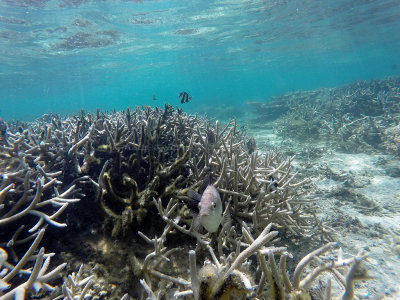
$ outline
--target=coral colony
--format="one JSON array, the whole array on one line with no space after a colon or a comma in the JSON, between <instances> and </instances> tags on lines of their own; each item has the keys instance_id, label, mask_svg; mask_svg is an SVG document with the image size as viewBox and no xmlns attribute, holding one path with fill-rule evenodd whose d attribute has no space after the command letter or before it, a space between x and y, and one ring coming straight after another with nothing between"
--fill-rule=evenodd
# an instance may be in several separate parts
<instances>
[{"instance_id":1,"label":"coral colony","mask_svg":"<svg viewBox=\"0 0 400 300\"><path fill-rule=\"evenodd\" d=\"M270 102L247 102L257 116L254 124L265 124L272 121L276 133L285 138L301 141L317 140L334 143L336 147L347 152L379 153L400 155L400 128L399 124L400 104L400 78L396 77L382 80L360 81L338 88L326 88L309 91L299 91L272 98Z\"/></svg>"},{"instance_id":2,"label":"coral colony","mask_svg":"<svg viewBox=\"0 0 400 300\"><path fill-rule=\"evenodd\" d=\"M46 115L32 123L2 123L0 154L0 243L0 299L22 299L35 296L45 298L48 294L54 299L309 299L330 299L333 292L342 299L354 299L354 281L370 278L362 264L366 257L365 253L345 257L332 239L334 234L327 224L317 218L313 204L302 196L308 179L300 181L292 171L293 157L283 158L278 150L271 150L264 153L257 151L254 139L250 140L234 119L225 125L185 113L167 104L164 108L137 107L120 112L102 113L84 113L64 118L52 114ZM80 228L89 228L91 223L105 224L103 234L117 243L137 239L136 245L125 249L125 266L129 274L127 281L136 288L124 289L126 285L110 284L101 272L84 272L84 265L74 272L67 265L68 261L53 265L50 260L65 252L65 249L45 249L41 246L55 227L78 226L78 218L73 222L65 222L65 215L72 209L91 216ZM201 194L203 182L208 175L223 204L223 219L217 231L212 234L194 222L188 206L188 191L193 190ZM284 245L296 239L304 245L320 243L316 248L294 265L292 255ZM331 276L341 289L332 289ZM312 284L320 280L322 288L316 289ZM67 228L57 229L60 236ZM76 243L76 253L81 251Z\"/></svg>"}]
</instances>

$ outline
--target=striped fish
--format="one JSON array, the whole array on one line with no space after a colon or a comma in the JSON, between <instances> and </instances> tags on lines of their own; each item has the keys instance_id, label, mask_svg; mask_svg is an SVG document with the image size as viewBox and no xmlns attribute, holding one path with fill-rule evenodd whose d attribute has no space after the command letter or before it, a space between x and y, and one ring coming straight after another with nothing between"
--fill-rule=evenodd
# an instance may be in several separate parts
<instances>
[{"instance_id":1,"label":"striped fish","mask_svg":"<svg viewBox=\"0 0 400 300\"><path fill-rule=\"evenodd\" d=\"M178 98L179 96L180 101L183 105L183 103L188 103L192 98L187 92L183 91L179 94Z\"/></svg>"}]
</instances>

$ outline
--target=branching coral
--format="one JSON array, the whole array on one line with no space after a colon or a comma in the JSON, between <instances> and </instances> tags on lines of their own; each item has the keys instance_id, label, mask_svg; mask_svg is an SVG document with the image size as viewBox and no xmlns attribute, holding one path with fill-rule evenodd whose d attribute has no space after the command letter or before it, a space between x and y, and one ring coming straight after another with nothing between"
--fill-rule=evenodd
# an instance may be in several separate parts
<instances>
[{"instance_id":1,"label":"branching coral","mask_svg":"<svg viewBox=\"0 0 400 300\"><path fill-rule=\"evenodd\" d=\"M83 266L81 265L77 273L73 272L72 274L68 275L67 280L64 281L62 288L63 295L58 298L72 299L78 298L89 298L91 295L88 293L90 288L93 284L93 275L88 277L82 278L82 272Z\"/></svg>"},{"instance_id":2,"label":"branching coral","mask_svg":"<svg viewBox=\"0 0 400 300\"><path fill-rule=\"evenodd\" d=\"M272 221L276 227L296 236L313 236L317 230L320 236L327 240L331 239L329 227L317 220L311 208L306 208L308 204L306 200L300 200L300 191L302 186L307 183L307 179L296 182L296 174L291 172L291 164L293 157L286 160L280 160L280 152L270 151L263 155L256 152L248 154L247 150L240 131L236 128L236 123L232 121L220 131L218 121L214 130L207 124L203 134L199 127L194 134L194 141L193 150L196 154L191 156L188 162L191 172L190 178L195 182L190 188L195 188L201 179L210 173L215 178L214 185L222 195L222 201L226 203L231 202L230 213L234 218L251 222L257 230L262 229ZM182 198L181 193L171 194L170 208L172 203L178 203ZM214 143L208 143L211 138ZM162 214L159 205L158 210Z\"/></svg>"},{"instance_id":3,"label":"branching coral","mask_svg":"<svg viewBox=\"0 0 400 300\"><path fill-rule=\"evenodd\" d=\"M66 183L59 180L63 173L55 164L55 151L54 142L56 138L48 127L39 133L36 128L18 130L14 133L4 132L0 149L1 160L0 165L1 180L0 185L0 226L1 230L0 239L8 241L0 243L2 254L2 260L0 264L2 287L0 291L1 299L23 299L25 294L36 294L40 291L48 292L54 290L47 282L58 276L66 264L61 264L48 273L50 258L55 254L45 254L44 248L39 248L39 244L43 238L45 231L45 223L58 227L66 227L67 223L62 223L56 220L66 209L68 205L80 201L76 197L79 193L74 184L87 178L77 178L73 181ZM24 250L26 244L33 239L30 248ZM80 146L78 142L69 147L75 149ZM38 218L35 225L32 217ZM25 282L20 278L27 278ZM25 232L26 227L30 228ZM18 256L24 253L21 258Z\"/></svg>"},{"instance_id":4,"label":"branching coral","mask_svg":"<svg viewBox=\"0 0 400 300\"><path fill-rule=\"evenodd\" d=\"M248 104L257 109L253 110L258 117L256 124L264 124L274 119L274 128L276 133L283 137L301 141L321 140L325 142L330 141L350 152L383 152L399 154L396 145L396 138L392 138L392 132L399 123L400 109L398 104L400 100L399 92L400 88L400 79L396 77L383 80L361 81L338 88L294 92L271 98L271 102L263 103L252 102ZM275 113L269 107L279 107L279 111ZM381 143L384 141L393 139L393 143Z\"/></svg>"},{"instance_id":5,"label":"branching coral","mask_svg":"<svg viewBox=\"0 0 400 300\"><path fill-rule=\"evenodd\" d=\"M97 166L96 172L88 172L98 178L94 183L98 188L98 196L102 209L114 222L113 236L128 232L131 224L141 224L146 217L149 209L153 206L152 197L160 198L163 204L171 200L177 202L187 199L186 194L189 189L198 189L205 177L211 174L215 180L214 184L222 195L224 203L232 200L231 214L236 217L255 222L260 228L272 222L296 235L311 235L310 228L319 222L302 207L307 204L299 200L297 191L305 182L296 182L295 174L291 172L291 162L293 158L281 160L279 152L271 151L261 157L256 151L249 155L244 139L244 132L238 128L235 121L230 122L221 129L218 121L214 127L206 120L184 114L167 105L164 111L145 107L118 113L114 117L102 116L87 128L89 132L80 140L83 141L92 132L93 139L89 143L96 151L90 151L91 155L103 164L102 170ZM81 151L76 153L82 157L88 155ZM320 227L326 233L330 230L325 227Z\"/></svg>"},{"instance_id":6,"label":"branching coral","mask_svg":"<svg viewBox=\"0 0 400 300\"><path fill-rule=\"evenodd\" d=\"M31 124L11 124L11 133L5 132L2 137L0 170L3 176L0 187L0 226L8 228L0 237L10 241L3 243L3 267L11 256L17 263L12 272L20 272L23 277L25 261L16 257L22 250L21 245L44 234L44 223L59 227L67 226L58 219L69 205L83 199L79 204L89 209L84 211L90 215L90 222L101 223L106 235L110 233L118 244L122 236L133 238L127 240L143 239L146 243L140 243L141 253L134 248L126 249L127 267L131 272L128 280L140 280L145 292L153 299L191 296L197 299L227 299L233 297L265 298L269 295L287 295L294 299L295 295L308 295L307 286L323 271L340 269L338 263L325 262L320 252L312 254L312 260L319 264L316 273L306 271L305 277L300 279L309 261L301 261L292 281L286 273L287 248L276 246L278 231L285 246L291 238L332 240L332 230L321 220L317 219L313 205L301 194L309 179L299 181L292 167L294 157L284 158L278 150L259 152L254 147L249 148L245 131L239 128L234 119L222 126L218 121L213 125L207 119L185 114L167 104L164 109L145 107L107 114L99 113L93 114L81 112L78 116L63 118L53 115L48 115ZM210 177L224 204L225 220L215 234L206 233L194 225L187 205L189 189L200 191L206 177ZM60 271L63 265L44 275L49 262L43 263L44 250L40 250L26 283L15 282L9 277L1 277L7 297L23 291L35 294L38 288L46 289L48 279ZM84 277L81 271L64 279L61 299L82 298L93 294L92 277ZM186 266L176 255L194 247L196 241L198 246L190 254L191 277L187 279ZM211 256L211 261L197 273L196 266L203 256ZM181 247L171 246L171 240L187 240L192 241ZM281 255L280 268L275 265L274 255ZM35 244L32 251L26 250L29 257L39 247ZM345 290L350 292L351 279ZM29 226L27 234L22 225ZM39 220L32 224L32 218Z\"/></svg>"},{"instance_id":7,"label":"branching coral","mask_svg":"<svg viewBox=\"0 0 400 300\"><path fill-rule=\"evenodd\" d=\"M65 263L60 265L51 271L47 272L50 262L50 258L55 254L44 254L44 248L40 249L36 256L34 254L46 230L42 229L35 235L35 239L27 251L15 266L7 262L8 257L7 252L0 248L1 253L0 264L0 269L2 290L6 290L4 294L0 298L1 300L14 299L25 299L25 294L28 292L34 291L35 294L42 290L47 292L53 290L53 287L46 282L59 275L66 265ZM23 283L14 285L11 283L17 275L22 276L29 276L27 280ZM29 269L25 267L33 260L35 262L33 268Z\"/></svg>"},{"instance_id":8,"label":"branching coral","mask_svg":"<svg viewBox=\"0 0 400 300\"><path fill-rule=\"evenodd\" d=\"M329 243L310 253L301 259L294 270L292 280L287 274L286 261L289 254L286 248L273 246L274 238L278 235L278 231L271 231L272 224L268 225L255 239L252 235L249 228L243 221L242 228L242 235L235 240L236 246L218 259L212 247L208 245L206 247L212 260L205 260L198 271L196 259L199 248L189 251L189 257L190 279L176 278L160 272L161 260L170 260L162 256L161 250L150 253L146 258L146 262L151 261L147 266L146 279L141 280L142 285L151 299L161 299L161 295L166 295L166 291L160 288L160 283L156 284L152 278L174 282L178 287L173 294L175 298L184 298L192 295L195 300L224 299L311 299L310 286L324 272L330 272L342 288L341 300L354 299L354 282L371 278L362 265L367 256L362 252L354 257L344 259L341 248L336 256L322 256L337 244ZM330 280L325 284L325 290L318 296L322 299L331 299L331 285ZM163 235L165 240L165 233L169 232L175 227L168 224L165 228ZM251 255L256 255L256 266L249 259ZM280 255L279 265L276 264L275 255ZM306 271L307 267L313 262L314 266ZM167 253L166 247L162 247L162 252ZM190 289L183 290L179 287L186 288L190 287ZM264 247L267 242L270 246ZM250 270L256 268L255 272ZM180 249L173 249L174 252ZM151 241L146 236L146 240ZM171 290L168 295L172 295Z\"/></svg>"}]
</instances>

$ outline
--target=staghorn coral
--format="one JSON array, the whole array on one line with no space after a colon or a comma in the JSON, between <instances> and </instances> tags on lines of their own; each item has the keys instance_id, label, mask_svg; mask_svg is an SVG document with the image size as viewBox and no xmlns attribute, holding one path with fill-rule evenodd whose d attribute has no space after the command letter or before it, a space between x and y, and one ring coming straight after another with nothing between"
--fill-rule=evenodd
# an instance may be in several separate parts
<instances>
[{"instance_id":1,"label":"staghorn coral","mask_svg":"<svg viewBox=\"0 0 400 300\"><path fill-rule=\"evenodd\" d=\"M70 300L77 299L106 299L107 295L109 294L107 290L104 290L104 287L101 283L103 282L94 277L96 275L87 275L90 271L81 264L77 272L73 272L65 278L61 287L62 294L54 299L60 299ZM121 297L121 300L126 298Z\"/></svg>"},{"instance_id":2,"label":"staghorn coral","mask_svg":"<svg viewBox=\"0 0 400 300\"><path fill-rule=\"evenodd\" d=\"M396 124L396 125L386 128L384 132L385 137L383 145L387 150L390 153L392 153L398 156L400 155L400 124Z\"/></svg>"},{"instance_id":3,"label":"staghorn coral","mask_svg":"<svg viewBox=\"0 0 400 300\"><path fill-rule=\"evenodd\" d=\"M398 154L396 143L396 137L392 138L399 122L400 108L398 104L400 99L400 78L396 77L382 80L360 81L342 87L327 89L327 88L310 91L299 91L271 98L270 102L264 103L253 102L247 104L255 108L254 113L258 116L254 124L265 124L274 121L273 125L275 132L284 138L302 142L318 141L334 143L342 149L349 152L393 153ZM279 111L269 109L279 106Z\"/></svg>"},{"instance_id":4,"label":"staghorn coral","mask_svg":"<svg viewBox=\"0 0 400 300\"><path fill-rule=\"evenodd\" d=\"M124 234L133 226L139 225L146 219L149 209L153 209L152 197L160 198L164 204L171 200L177 202L185 200L188 189L197 189L205 177L210 174L217 180L213 183L223 196L223 202L233 201L231 212L235 217L256 222L260 228L271 222L297 236L313 234L310 230L314 223L319 222L302 208L306 203L297 199L300 188L306 182L295 182L295 175L291 171L291 159L281 161L279 152L271 151L262 156L256 152L249 154L246 146L244 132L238 128L235 121L231 121L221 129L218 122L213 127L206 120L183 114L180 110L176 111L170 106L166 106L164 111L147 107L119 113L114 117L100 117L92 127L94 137L90 144L96 151L90 151L96 159L101 161L102 169L90 177L98 178L97 182L93 181L98 189L98 200L105 214L113 220L113 236ZM324 237L329 239L328 228L321 228ZM187 216L187 211L180 209L182 213Z\"/></svg>"},{"instance_id":5,"label":"staghorn coral","mask_svg":"<svg viewBox=\"0 0 400 300\"><path fill-rule=\"evenodd\" d=\"M257 151L250 154L247 148L245 132L237 127L236 121L232 121L222 127L217 121L213 127L208 121L197 116L189 116L167 105L164 111L147 107L106 115L98 114L92 125L88 124L85 128L93 130L90 139L91 155L100 161L101 170L96 163L89 173L92 182L98 189L98 202L106 217L112 221L112 233L113 237L132 236L142 228L148 231L145 224L150 221L153 226L152 231L159 232L160 227L154 217L155 206L170 227L196 238L200 245L210 244L210 237L194 230L194 228L186 229L184 224L191 221L185 203L187 191L191 189L198 189L206 176L211 174L214 179L213 183L221 194L224 203L231 203L225 210L232 216L233 226L229 231L221 230L218 239L218 253L223 256L223 251L235 245L235 240L240 235L236 232L242 221L252 224L255 234L259 233L271 222L288 237L293 236L308 238L321 237L327 240L331 239L330 229L323 223L316 219L313 209L306 200L300 200L300 190L308 181L296 181L296 174L291 172L291 163L293 158L282 160L278 151L270 151L261 156ZM143 260L133 251L129 257L134 278L144 276L149 283L154 276L165 276L155 272L150 272L148 255ZM155 248L153 256L164 256L161 244L167 240L165 233L161 238L145 240ZM81 164L89 151L82 146L76 153ZM153 197L159 199L154 207ZM176 277L181 267L177 266ZM81 118L89 119L88 115Z\"/></svg>"},{"instance_id":6,"label":"staghorn coral","mask_svg":"<svg viewBox=\"0 0 400 300\"><path fill-rule=\"evenodd\" d=\"M80 199L78 210L70 215L68 225L78 227L83 239L90 239L85 233L102 229L101 235L111 235L114 239L100 250L93 248L95 258L80 258L104 260L112 258L113 264L104 267L117 270L117 280L93 267L96 276L92 278L110 287L108 280L116 282L117 288L107 289L107 297L122 297L128 290L132 297L145 297L137 288L140 279L145 292L152 298L171 298L175 292L179 295L200 295L200 290L204 288L203 299L230 297L263 297L272 291L270 287L277 285L267 275L262 258L271 252L284 255L286 248L272 246L279 242L286 246L294 238L308 241L322 239L329 242L332 238L332 231L325 223L316 218L313 204L301 195L309 180L297 181L297 174L292 171L293 157L284 159L279 151L274 150L263 153L248 150L246 132L238 127L235 119L222 126L218 121L212 124L206 119L185 114L167 104L164 109L144 107L119 112L90 114L82 111L78 115L66 118L49 114L33 123L13 124L4 136L1 154L7 161L1 166L4 177L1 195L5 195L0 218L11 224L7 214L16 215L15 222L22 225L29 216L39 217L39 224L33 228L39 231L45 222L55 225L66 225L55 220L69 205ZM209 174L225 205L225 214L230 221L224 222L218 232L212 235L196 230L186 204L188 189L198 190ZM61 298L93 297L101 291L80 271L64 279ZM197 240L196 250L190 255L192 264L206 255L212 256L208 269L203 271L204 281L186 278L186 265L178 256L192 248ZM75 250L84 253L89 252L74 233L68 241ZM24 231L16 226L12 240ZM304 287L295 285L295 290L287 288L287 295ZM257 254L257 262L248 258ZM62 207L55 211L50 204ZM222 279L210 283L215 276ZM115 256L122 256L120 265ZM181 248L172 246L184 242ZM128 272L122 275L121 267ZM68 251L64 243L62 251ZM280 241L275 236L280 232Z\"/></svg>"},{"instance_id":7,"label":"staghorn coral","mask_svg":"<svg viewBox=\"0 0 400 300\"><path fill-rule=\"evenodd\" d=\"M242 235L235 240L235 246L230 248L226 254L220 255L218 260L212 247L207 245L205 250L209 253L211 261L207 259L203 261L202 266L198 271L196 258L201 251L198 247L194 250L189 251L189 259L190 279L168 275L164 273L170 267L165 267L164 263L172 263L167 254L182 250L177 248L169 250L163 245L166 233L171 232L174 227L172 223L168 222L160 239L151 239L141 234L144 239L150 243L157 244L156 250L146 257L146 267L145 278L140 281L150 299L179 298L177 299L192 297L196 300L221 299L294 299L302 300L312 299L310 287L324 272L330 272L343 291L334 298L349 299L354 299L354 281L371 279L366 270L362 265L367 256L363 251L354 257L344 258L341 248L336 255L322 256L338 244L331 242L311 252L300 260L296 266L291 279L288 274L286 264L287 259L290 255L285 247L277 247L273 245L276 241L277 231L270 231L273 224L269 224L255 239L251 233L251 229L243 221L242 228ZM332 299L332 286L329 278L324 286L326 288L317 295L313 291L313 297L320 299ZM175 288L164 289L160 281L170 281L174 283ZM280 255L279 265L276 264L275 255ZM256 262L249 260L252 255L256 255ZM313 268L306 268L313 263ZM267 242L272 244L266 247ZM257 271L250 272L251 268ZM176 220L171 222L176 224ZM163 273L160 269L165 269Z\"/></svg>"},{"instance_id":8,"label":"staghorn coral","mask_svg":"<svg viewBox=\"0 0 400 300\"><path fill-rule=\"evenodd\" d=\"M47 282L59 276L66 265L65 263L59 265L49 272L50 259L55 253L45 254L43 247L38 250L48 224L62 228L68 225L56 220L67 208L71 204L79 201L80 190L76 188L76 183L87 179L78 177L72 182L61 182L62 172L54 163L53 134L46 128L39 133L35 126L28 129L19 128L15 133L5 130L2 136L0 148L0 171L1 175L0 188L0 244L2 255L0 270L2 287L0 291L0 299L24 299L25 295L37 295L55 290ZM28 243L33 240L32 244L27 248ZM78 147L74 143L71 147Z\"/></svg>"}]
</instances>

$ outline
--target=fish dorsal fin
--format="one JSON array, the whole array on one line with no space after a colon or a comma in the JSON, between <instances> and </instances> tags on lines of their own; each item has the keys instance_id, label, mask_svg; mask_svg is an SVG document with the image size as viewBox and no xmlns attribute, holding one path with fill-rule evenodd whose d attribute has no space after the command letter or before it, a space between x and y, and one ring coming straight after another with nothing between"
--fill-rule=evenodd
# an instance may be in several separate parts
<instances>
[{"instance_id":1,"label":"fish dorsal fin","mask_svg":"<svg viewBox=\"0 0 400 300\"><path fill-rule=\"evenodd\" d=\"M189 189L187 195L191 201L196 202L196 206L201 200L201 195L192 189Z\"/></svg>"},{"instance_id":2,"label":"fish dorsal fin","mask_svg":"<svg viewBox=\"0 0 400 300\"><path fill-rule=\"evenodd\" d=\"M211 175L207 174L209 175L206 175L201 186L199 191L204 192L205 189L210 185L211 185Z\"/></svg>"},{"instance_id":3,"label":"fish dorsal fin","mask_svg":"<svg viewBox=\"0 0 400 300\"><path fill-rule=\"evenodd\" d=\"M192 189L189 189L188 193L187 191L188 200L187 204L190 210L196 212L198 211L198 205L201 200L201 195Z\"/></svg>"}]
</instances>

